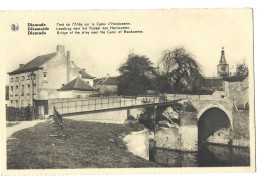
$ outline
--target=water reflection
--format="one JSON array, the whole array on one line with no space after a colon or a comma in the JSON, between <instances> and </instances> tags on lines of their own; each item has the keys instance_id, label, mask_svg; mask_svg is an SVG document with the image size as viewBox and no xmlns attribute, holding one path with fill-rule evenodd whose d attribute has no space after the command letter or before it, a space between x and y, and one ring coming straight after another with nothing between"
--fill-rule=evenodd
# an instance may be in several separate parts
<instances>
[{"instance_id":1,"label":"water reflection","mask_svg":"<svg viewBox=\"0 0 260 176\"><path fill-rule=\"evenodd\" d=\"M150 160L155 162L163 166L170 167L215 167L220 166L218 167L233 166L250 166L250 153L249 148L234 148L236 147L231 148L226 146L214 145L210 145L206 144L208 145L203 145L199 146L199 152L188 152L176 151L165 149L154 148L150 150Z\"/></svg>"}]
</instances>

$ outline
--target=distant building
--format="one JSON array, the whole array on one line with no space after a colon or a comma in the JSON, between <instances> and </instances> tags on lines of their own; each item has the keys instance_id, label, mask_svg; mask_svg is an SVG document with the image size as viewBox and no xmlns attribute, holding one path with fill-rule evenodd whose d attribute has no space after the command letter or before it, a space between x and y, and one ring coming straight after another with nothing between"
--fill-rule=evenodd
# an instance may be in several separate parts
<instances>
[{"instance_id":1,"label":"distant building","mask_svg":"<svg viewBox=\"0 0 260 176\"><path fill-rule=\"evenodd\" d=\"M217 71L218 77L228 76L229 74L229 63L228 65L225 58L225 54L224 47L222 47L221 56L221 58L217 67Z\"/></svg>"},{"instance_id":2,"label":"distant building","mask_svg":"<svg viewBox=\"0 0 260 176\"><path fill-rule=\"evenodd\" d=\"M110 75L106 75L108 76L104 78L100 78L94 79L94 86L96 90L97 90L99 94L116 95L118 94L118 86L119 82L118 77L111 77Z\"/></svg>"},{"instance_id":3,"label":"distant building","mask_svg":"<svg viewBox=\"0 0 260 176\"><path fill-rule=\"evenodd\" d=\"M81 76L81 79L85 81L87 83L93 87L94 85L94 77L92 76L85 72L87 71L84 69L83 68L80 72Z\"/></svg>"},{"instance_id":4,"label":"distant building","mask_svg":"<svg viewBox=\"0 0 260 176\"><path fill-rule=\"evenodd\" d=\"M65 47L61 45L57 45L57 49L56 52L44 55L39 56L25 64L20 64L17 69L9 73L9 106L18 107L24 107L28 105L33 105L33 100L45 100L53 98L59 98L59 92L56 90L59 89L64 85L71 81L70 80L81 76L81 71L84 71L76 66L70 59L70 54L69 50L65 55ZM90 75L90 79L94 80Z\"/></svg>"},{"instance_id":5,"label":"distant building","mask_svg":"<svg viewBox=\"0 0 260 176\"><path fill-rule=\"evenodd\" d=\"M202 90L206 90L210 92L219 91L223 91L225 88L225 82L222 77L224 76L228 76L229 74L229 65L226 60L225 55L224 47L222 47L221 53L221 57L218 65L217 66L217 77L203 77L203 79L201 81L201 88Z\"/></svg>"},{"instance_id":6,"label":"distant building","mask_svg":"<svg viewBox=\"0 0 260 176\"><path fill-rule=\"evenodd\" d=\"M224 80L220 77L204 77L201 81L201 88L207 88L212 90L213 91L217 91L215 90L222 91L224 88Z\"/></svg>"},{"instance_id":7,"label":"distant building","mask_svg":"<svg viewBox=\"0 0 260 176\"><path fill-rule=\"evenodd\" d=\"M59 93L59 98L76 98L87 97L95 93L95 89L89 84L87 83L82 79L78 77L78 78L75 79L71 81L62 87L63 88L58 89Z\"/></svg>"}]
</instances>

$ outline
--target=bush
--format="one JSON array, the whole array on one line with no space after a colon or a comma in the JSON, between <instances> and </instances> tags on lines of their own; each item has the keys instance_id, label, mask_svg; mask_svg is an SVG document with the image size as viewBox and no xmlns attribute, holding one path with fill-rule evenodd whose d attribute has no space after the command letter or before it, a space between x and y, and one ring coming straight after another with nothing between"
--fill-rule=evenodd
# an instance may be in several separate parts
<instances>
[{"instance_id":1,"label":"bush","mask_svg":"<svg viewBox=\"0 0 260 176\"><path fill-rule=\"evenodd\" d=\"M24 108L7 107L6 108L6 120L9 121L27 121L32 120L32 114L29 106Z\"/></svg>"},{"instance_id":2,"label":"bush","mask_svg":"<svg viewBox=\"0 0 260 176\"><path fill-rule=\"evenodd\" d=\"M153 115L155 111L154 107L148 107L142 110L144 111L140 114L138 121L138 122L142 124L151 131L153 131L155 127L155 119L153 119Z\"/></svg>"}]
</instances>

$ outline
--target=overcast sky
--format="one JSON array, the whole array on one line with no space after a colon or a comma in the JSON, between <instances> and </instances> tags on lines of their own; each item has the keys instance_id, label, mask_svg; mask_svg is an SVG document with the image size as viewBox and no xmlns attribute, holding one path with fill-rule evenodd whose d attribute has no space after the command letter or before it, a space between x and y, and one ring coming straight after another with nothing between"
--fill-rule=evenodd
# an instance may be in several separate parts
<instances>
[{"instance_id":1,"label":"overcast sky","mask_svg":"<svg viewBox=\"0 0 260 176\"><path fill-rule=\"evenodd\" d=\"M119 75L117 70L121 64L125 62L129 52L145 55L156 65L162 54L162 50L183 46L194 55L202 70L205 76L217 76L217 65L220 59L222 45L225 47L226 59L230 66L234 65L238 62L252 60L253 55L252 18L250 9L240 9L226 10L214 9L208 10L204 10L180 10L152 11L148 10L144 11L137 10L133 11L92 11L79 13L65 12L61 13L53 12L43 15L38 13L30 14L25 12L11 16L8 24L18 23L20 27L20 31L14 32L10 31L10 25L4 27L8 35L5 39L6 46L2 50L6 64L6 72L16 69L20 63L25 63L40 55L51 53L56 51L56 44L64 45L66 50L71 51L71 59L81 68L85 68L88 73L96 77L104 76L108 73L111 75ZM57 21L58 23L74 22L90 23L103 22L130 22L132 30L144 30L143 34L79 35L57 35L55 31ZM36 23L46 23L50 29L45 36L35 36L27 35L27 22Z\"/></svg>"}]
</instances>

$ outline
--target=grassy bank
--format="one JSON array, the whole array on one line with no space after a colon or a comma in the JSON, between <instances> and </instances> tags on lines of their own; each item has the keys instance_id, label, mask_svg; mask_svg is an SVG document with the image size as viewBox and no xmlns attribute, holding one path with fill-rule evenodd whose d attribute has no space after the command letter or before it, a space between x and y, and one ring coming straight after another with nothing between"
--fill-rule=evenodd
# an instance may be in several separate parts
<instances>
[{"instance_id":1,"label":"grassy bank","mask_svg":"<svg viewBox=\"0 0 260 176\"><path fill-rule=\"evenodd\" d=\"M16 132L12 137L17 139L8 140L7 145L7 169L33 169L56 168L117 168L140 167L159 167L159 166L134 155L127 151L126 147L121 138L121 136L131 133L133 131L137 131L144 128L140 125L130 125L106 124L91 122L85 122L69 120L64 119L63 123L64 125L64 133L65 137L58 137L52 136L58 134L57 126L51 120L38 124L34 127Z\"/></svg>"}]
</instances>

